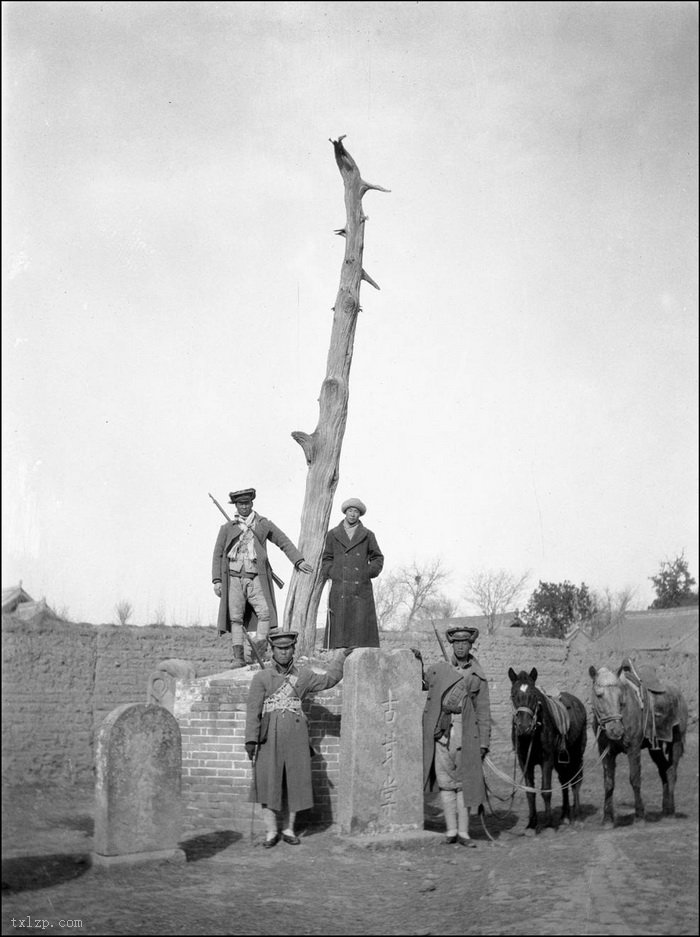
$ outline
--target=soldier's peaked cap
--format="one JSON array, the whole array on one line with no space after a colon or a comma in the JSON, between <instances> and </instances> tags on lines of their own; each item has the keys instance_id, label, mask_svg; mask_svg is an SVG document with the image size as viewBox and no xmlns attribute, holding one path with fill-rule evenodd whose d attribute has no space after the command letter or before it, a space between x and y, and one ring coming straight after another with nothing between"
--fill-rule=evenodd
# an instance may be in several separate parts
<instances>
[{"instance_id":1,"label":"soldier's peaked cap","mask_svg":"<svg viewBox=\"0 0 700 937\"><path fill-rule=\"evenodd\" d=\"M479 629L475 627L458 626L448 629L446 633L447 640L451 643L458 641L468 641L473 644L477 639L479 635Z\"/></svg>"},{"instance_id":2,"label":"soldier's peaked cap","mask_svg":"<svg viewBox=\"0 0 700 937\"><path fill-rule=\"evenodd\" d=\"M283 648L293 647L297 643L298 632L288 631L282 631L277 633L268 635L268 642L274 647Z\"/></svg>"},{"instance_id":3,"label":"soldier's peaked cap","mask_svg":"<svg viewBox=\"0 0 700 937\"><path fill-rule=\"evenodd\" d=\"M256 496L256 490L253 488L249 488L231 492L229 494L230 503L234 504L240 502L245 502L252 503Z\"/></svg>"}]
</instances>

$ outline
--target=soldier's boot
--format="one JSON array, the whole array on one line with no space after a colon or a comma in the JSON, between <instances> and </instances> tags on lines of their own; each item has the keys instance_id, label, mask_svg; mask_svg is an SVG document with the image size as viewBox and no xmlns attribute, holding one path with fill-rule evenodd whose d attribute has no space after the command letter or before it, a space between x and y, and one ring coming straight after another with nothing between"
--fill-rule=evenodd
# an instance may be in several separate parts
<instances>
[{"instance_id":1,"label":"soldier's boot","mask_svg":"<svg viewBox=\"0 0 700 937\"><path fill-rule=\"evenodd\" d=\"M440 789L440 798L444 814L446 829L446 838L444 842L447 844L452 844L457 842L457 797L462 795L452 790Z\"/></svg>"},{"instance_id":2,"label":"soldier's boot","mask_svg":"<svg viewBox=\"0 0 700 937\"><path fill-rule=\"evenodd\" d=\"M458 839L458 844L474 848L476 845L469 835L469 809L464 802L462 790L457 793L457 801Z\"/></svg>"},{"instance_id":3,"label":"soldier's boot","mask_svg":"<svg viewBox=\"0 0 700 937\"><path fill-rule=\"evenodd\" d=\"M233 659L231 669L238 669L246 666L244 654L244 650L242 645L235 645L232 647L233 655Z\"/></svg>"}]
</instances>

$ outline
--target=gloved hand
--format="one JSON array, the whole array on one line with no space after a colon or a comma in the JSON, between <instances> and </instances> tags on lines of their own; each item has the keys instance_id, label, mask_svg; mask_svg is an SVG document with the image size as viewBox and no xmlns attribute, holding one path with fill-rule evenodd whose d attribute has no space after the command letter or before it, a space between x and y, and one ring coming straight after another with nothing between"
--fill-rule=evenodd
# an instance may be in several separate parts
<instances>
[{"instance_id":1,"label":"gloved hand","mask_svg":"<svg viewBox=\"0 0 700 937\"><path fill-rule=\"evenodd\" d=\"M245 745L246 752L249 760L253 761L255 753L257 747L257 743L253 742L246 742Z\"/></svg>"},{"instance_id":2,"label":"gloved hand","mask_svg":"<svg viewBox=\"0 0 700 937\"><path fill-rule=\"evenodd\" d=\"M300 571L306 574L309 574L313 572L313 567L309 563L304 560L300 560L295 564L295 568Z\"/></svg>"},{"instance_id":3,"label":"gloved hand","mask_svg":"<svg viewBox=\"0 0 700 937\"><path fill-rule=\"evenodd\" d=\"M481 747L480 750L481 758L482 762L488 753L489 749L485 747Z\"/></svg>"},{"instance_id":4,"label":"gloved hand","mask_svg":"<svg viewBox=\"0 0 700 937\"><path fill-rule=\"evenodd\" d=\"M213 588L216 595L216 596L220 598L222 594L222 586L220 581L218 581L213 583Z\"/></svg>"}]
</instances>

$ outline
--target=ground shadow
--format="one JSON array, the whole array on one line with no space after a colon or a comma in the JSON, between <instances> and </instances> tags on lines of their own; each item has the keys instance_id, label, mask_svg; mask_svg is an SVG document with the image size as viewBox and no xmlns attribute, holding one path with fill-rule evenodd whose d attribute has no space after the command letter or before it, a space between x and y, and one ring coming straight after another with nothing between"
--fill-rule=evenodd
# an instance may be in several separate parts
<instances>
[{"instance_id":1,"label":"ground shadow","mask_svg":"<svg viewBox=\"0 0 700 937\"><path fill-rule=\"evenodd\" d=\"M81 832L88 836L94 835L94 818L88 814L72 814L49 819L47 822L47 828L57 828Z\"/></svg>"},{"instance_id":2,"label":"ground shadow","mask_svg":"<svg viewBox=\"0 0 700 937\"><path fill-rule=\"evenodd\" d=\"M497 839L501 833L510 831L518 824L520 817L516 811L504 808L504 810L492 812L488 810L479 814L471 813L469 825L469 832L471 837L475 839ZM441 833L445 833L445 822L443 812L439 802L439 795L432 794L426 796L424 803L424 830Z\"/></svg>"},{"instance_id":3,"label":"ground shadow","mask_svg":"<svg viewBox=\"0 0 700 937\"><path fill-rule=\"evenodd\" d=\"M9 893L48 888L78 878L90 869L90 853L75 853L73 854L61 854L19 857L2 860L2 889L4 893Z\"/></svg>"},{"instance_id":4,"label":"ground shadow","mask_svg":"<svg viewBox=\"0 0 700 937\"><path fill-rule=\"evenodd\" d=\"M194 862L209 858L224 850L234 843L242 839L242 833L229 830L225 830L199 835L179 843L178 846L185 852L186 862Z\"/></svg>"},{"instance_id":5,"label":"ground shadow","mask_svg":"<svg viewBox=\"0 0 700 937\"><path fill-rule=\"evenodd\" d=\"M300 837L305 838L328 831L333 825L333 820L326 820L324 821L318 821L310 822L307 826L303 822L297 822L296 831Z\"/></svg>"}]
</instances>

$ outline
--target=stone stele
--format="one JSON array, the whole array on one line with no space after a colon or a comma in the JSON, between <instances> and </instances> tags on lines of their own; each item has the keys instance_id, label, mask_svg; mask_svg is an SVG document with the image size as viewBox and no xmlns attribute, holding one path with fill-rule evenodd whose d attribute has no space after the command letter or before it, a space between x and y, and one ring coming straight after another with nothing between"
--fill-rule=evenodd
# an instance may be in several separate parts
<instances>
[{"instance_id":1,"label":"stone stele","mask_svg":"<svg viewBox=\"0 0 700 937\"><path fill-rule=\"evenodd\" d=\"M341 833L352 834L396 833L423 829L422 750L422 715L424 703L421 682L421 666L410 649L385 650L374 648L356 648L347 660L344 668L337 821Z\"/></svg>"},{"instance_id":2,"label":"stone stele","mask_svg":"<svg viewBox=\"0 0 700 937\"><path fill-rule=\"evenodd\" d=\"M155 861L184 861L186 855L178 846L182 833L181 767L181 736L177 721L167 709L155 704L125 704L112 711L100 726L96 752L96 799L93 865L105 867Z\"/></svg>"}]
</instances>

